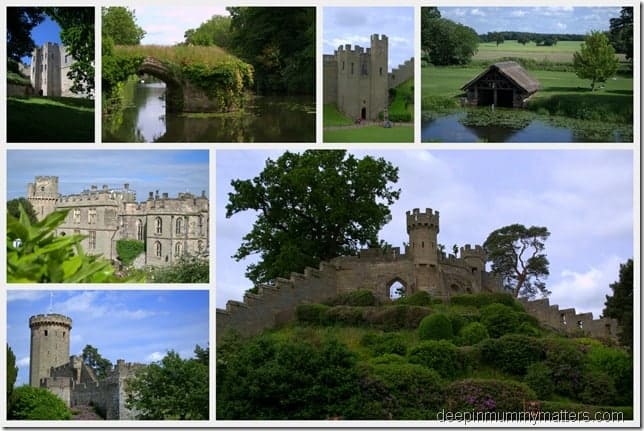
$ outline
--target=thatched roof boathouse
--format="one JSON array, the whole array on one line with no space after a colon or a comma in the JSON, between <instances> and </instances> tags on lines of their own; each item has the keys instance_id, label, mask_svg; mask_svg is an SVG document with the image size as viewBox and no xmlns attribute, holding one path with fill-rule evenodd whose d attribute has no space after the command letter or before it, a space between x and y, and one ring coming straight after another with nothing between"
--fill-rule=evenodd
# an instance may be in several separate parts
<instances>
[{"instance_id":1,"label":"thatched roof boathouse","mask_svg":"<svg viewBox=\"0 0 644 431\"><path fill-rule=\"evenodd\" d=\"M538 81L527 73L523 67L514 61L498 62L492 65L461 88L462 90L467 92L467 103L474 106L487 106L492 105L500 107L506 107L521 108L526 106L527 100L530 97L539 89L540 85Z\"/></svg>"}]
</instances>

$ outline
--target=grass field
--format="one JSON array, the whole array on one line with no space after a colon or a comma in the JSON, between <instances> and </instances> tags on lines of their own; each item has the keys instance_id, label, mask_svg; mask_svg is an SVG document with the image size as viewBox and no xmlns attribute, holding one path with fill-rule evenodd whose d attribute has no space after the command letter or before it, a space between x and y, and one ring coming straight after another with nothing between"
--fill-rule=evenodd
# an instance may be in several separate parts
<instances>
[{"instance_id":1,"label":"grass field","mask_svg":"<svg viewBox=\"0 0 644 431\"><path fill-rule=\"evenodd\" d=\"M389 114L391 118L406 114L411 116L409 121L413 121L414 115L414 104L413 106L414 95L413 78L396 87L396 93L394 98L389 107Z\"/></svg>"},{"instance_id":2,"label":"grass field","mask_svg":"<svg viewBox=\"0 0 644 431\"><path fill-rule=\"evenodd\" d=\"M493 60L505 57L519 57L528 58L539 61L547 60L554 62L572 62L574 52L579 51L582 41L562 41L553 46L537 46L533 41L525 45L520 44L515 40L507 40L497 47L496 42L479 43L478 50L472 60Z\"/></svg>"},{"instance_id":3,"label":"grass field","mask_svg":"<svg viewBox=\"0 0 644 431\"><path fill-rule=\"evenodd\" d=\"M325 104L323 107L323 127L347 126L352 125L353 121L348 117L338 110L335 104Z\"/></svg>"},{"instance_id":4,"label":"grass field","mask_svg":"<svg viewBox=\"0 0 644 431\"><path fill-rule=\"evenodd\" d=\"M633 107L633 79L619 76L607 81L604 88L590 92L590 80L583 80L577 77L575 73L537 70L532 70L528 72L540 82L541 88L532 98L528 105L534 110L545 109L551 114L584 119L593 119L593 112L597 113L598 119L625 124L632 123ZM481 67L425 67L421 73L423 110L431 110L438 106L450 105L453 109L459 107L459 97L464 96L460 88L485 69Z\"/></svg>"},{"instance_id":5,"label":"grass field","mask_svg":"<svg viewBox=\"0 0 644 431\"><path fill-rule=\"evenodd\" d=\"M37 97L25 98L9 97L7 101L7 136L8 142L94 142L94 100L77 98L59 97L55 98Z\"/></svg>"},{"instance_id":6,"label":"grass field","mask_svg":"<svg viewBox=\"0 0 644 431\"><path fill-rule=\"evenodd\" d=\"M12 71L8 71L7 74L7 82L9 83L21 85L30 85L31 83L29 78L22 75L18 73Z\"/></svg>"},{"instance_id":7,"label":"grass field","mask_svg":"<svg viewBox=\"0 0 644 431\"><path fill-rule=\"evenodd\" d=\"M357 142L361 143L382 142L390 142L394 143L401 142L413 142L414 138L414 126L395 126L391 128L384 128L380 126L367 126L356 128L351 128L331 130L325 130L324 133L323 141L327 143L346 142Z\"/></svg>"}]
</instances>

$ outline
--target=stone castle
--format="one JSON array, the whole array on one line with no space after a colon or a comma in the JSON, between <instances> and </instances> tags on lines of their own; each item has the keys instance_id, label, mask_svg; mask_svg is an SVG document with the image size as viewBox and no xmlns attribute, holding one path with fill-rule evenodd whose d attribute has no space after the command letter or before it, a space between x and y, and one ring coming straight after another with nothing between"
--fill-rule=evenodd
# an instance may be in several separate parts
<instances>
[{"instance_id":1,"label":"stone castle","mask_svg":"<svg viewBox=\"0 0 644 431\"><path fill-rule=\"evenodd\" d=\"M414 77L414 62L412 58L388 74L388 36L373 34L371 38L371 47L365 49L359 46L352 50L350 44L338 47L332 55L328 54L323 56L323 104L336 104L338 109L353 119L377 120L380 113L386 111L389 103L389 90Z\"/></svg>"},{"instance_id":2,"label":"stone castle","mask_svg":"<svg viewBox=\"0 0 644 431\"><path fill-rule=\"evenodd\" d=\"M70 344L72 321L69 317L59 314L41 314L29 317L29 326L31 331L29 380L30 386L46 388L63 400L70 407L82 405L92 405L107 419L135 419L135 412L125 406L125 390L128 378L132 377L137 370L145 366L144 364L126 363L122 360L118 360L116 365L105 378L99 380L92 369L84 363L80 356L70 356Z\"/></svg>"},{"instance_id":3,"label":"stone castle","mask_svg":"<svg viewBox=\"0 0 644 431\"><path fill-rule=\"evenodd\" d=\"M83 97L86 95L73 93L71 89L73 82L67 75L72 65L75 61L70 54L68 54L65 47L51 42L47 42L40 47L36 47L33 51L31 61L31 66L27 66L23 68L22 73L29 77L35 94L44 96Z\"/></svg>"},{"instance_id":4,"label":"stone castle","mask_svg":"<svg viewBox=\"0 0 644 431\"><path fill-rule=\"evenodd\" d=\"M318 269L307 267L303 274L292 273L289 279L279 278L272 285L259 285L257 294L246 292L243 302L229 300L225 309L217 309L216 325L218 340L230 329L247 336L259 334L263 330L295 319L295 308L301 304L322 302L343 293L359 289L372 291L376 297L385 301L389 299L393 286L401 286L407 296L419 291L428 292L433 297L448 301L452 295L487 292L503 292L504 288L500 278L485 270L487 258L484 250L480 245L460 247L460 257L445 254L440 251L437 240L439 229L439 212L428 209L424 212L415 209L406 213L408 241L403 254L398 247L384 249L378 248L362 249L357 256L341 256L320 264ZM543 325L565 332L583 331L598 337L617 337L617 323L615 319L593 319L592 313L579 314L573 309L560 310L545 300L523 301L526 311L536 317Z\"/></svg>"},{"instance_id":5,"label":"stone castle","mask_svg":"<svg viewBox=\"0 0 644 431\"><path fill-rule=\"evenodd\" d=\"M165 266L178 262L183 254L207 256L209 248L209 201L204 192L199 196L188 193L179 193L177 198L170 198L166 192L162 194L150 192L147 201L137 203L135 191L129 188L129 184L124 184L123 188L116 189L103 185L101 189L94 185L78 194L60 195L58 191L58 176L37 176L34 183L28 183L27 198L32 205L39 220L56 210L69 209L69 214L56 231L58 235L81 234L86 236L82 243L86 254L101 255L116 262L117 258L116 244L118 240L135 240L144 241L146 251L135 259L134 266Z\"/></svg>"}]
</instances>

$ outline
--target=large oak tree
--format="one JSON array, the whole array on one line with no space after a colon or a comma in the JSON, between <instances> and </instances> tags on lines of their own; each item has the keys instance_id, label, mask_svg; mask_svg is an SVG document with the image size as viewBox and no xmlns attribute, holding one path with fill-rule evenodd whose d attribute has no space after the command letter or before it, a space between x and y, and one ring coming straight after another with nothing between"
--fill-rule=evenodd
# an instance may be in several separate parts
<instances>
[{"instance_id":1,"label":"large oak tree","mask_svg":"<svg viewBox=\"0 0 644 431\"><path fill-rule=\"evenodd\" d=\"M276 160L267 160L264 170L252 179L231 181L234 192L230 193L226 216L230 217L242 211L253 210L259 214L250 232L244 236L243 241L234 257L240 260L252 254L260 254L260 262L248 266L246 276L255 283L270 282L277 277L288 277L291 272L302 272L306 266L317 267L321 260L327 260L338 256L355 254L363 244L378 244L377 232L390 220L389 205L398 199L400 191L390 185L398 180L398 169L383 159L366 156L360 159L342 150L309 150L300 154L286 152Z\"/></svg>"}]
</instances>

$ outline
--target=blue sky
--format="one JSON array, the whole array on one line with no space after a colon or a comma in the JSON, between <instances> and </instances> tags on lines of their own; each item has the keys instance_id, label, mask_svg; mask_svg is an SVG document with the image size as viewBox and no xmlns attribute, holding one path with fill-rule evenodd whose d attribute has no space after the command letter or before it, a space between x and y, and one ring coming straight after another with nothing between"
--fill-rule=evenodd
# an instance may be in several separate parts
<instances>
[{"instance_id":1,"label":"blue sky","mask_svg":"<svg viewBox=\"0 0 644 431\"><path fill-rule=\"evenodd\" d=\"M129 183L131 189L136 191L138 201L145 201L150 191L168 192L171 197L186 191L199 195L203 189L209 196L209 152L205 150L25 150L8 150L7 155L7 198L12 199L26 195L27 184L34 181L34 176L59 176L59 193L64 194L78 193L96 184L100 189L105 183L111 188L122 188L124 183Z\"/></svg>"},{"instance_id":2,"label":"blue sky","mask_svg":"<svg viewBox=\"0 0 644 431\"><path fill-rule=\"evenodd\" d=\"M439 241L450 249L453 244L482 244L490 232L500 227L515 223L547 227L552 234L546 243L546 252L550 261L550 276L546 282L552 293L550 302L564 308L570 307L599 316L610 284L618 279L619 264L633 257L633 163L631 151L562 150L406 151L386 151L352 152L361 157L367 154L384 158L400 168L397 186L402 190L400 199L391 207L392 219L380 233L380 238L397 247L406 241L405 212L414 208L440 210L440 228ZM231 258L255 220L254 212L248 211L225 219L225 211L231 179L247 179L256 176L262 170L267 157L276 158L282 153L278 151L217 151L217 192L217 283L216 306L223 309L228 299L241 300L244 291L253 286L244 276L246 266L256 260L255 256L238 263Z\"/></svg>"},{"instance_id":3,"label":"blue sky","mask_svg":"<svg viewBox=\"0 0 644 431\"><path fill-rule=\"evenodd\" d=\"M138 25L144 29L146 33L141 43L146 44L173 45L184 41L184 34L186 30L197 27L204 22L210 19L214 15L229 15L224 6L202 5L186 5L178 3L172 6L156 5L140 5L133 7Z\"/></svg>"},{"instance_id":4,"label":"blue sky","mask_svg":"<svg viewBox=\"0 0 644 431\"><path fill-rule=\"evenodd\" d=\"M17 385L28 383L30 334L29 325L30 316L52 312L65 315L72 319L70 355L79 354L87 344L96 347L101 355L116 363L117 359L123 359L127 362L147 363L159 360L170 350L174 350L183 358L193 357L195 345L208 346L209 338L209 291L162 291L144 290L130 291L118 290L100 291L78 290L53 291L26 289L22 290L7 290L7 342L14 352L19 370ZM50 294L54 295L50 309Z\"/></svg>"},{"instance_id":5,"label":"blue sky","mask_svg":"<svg viewBox=\"0 0 644 431\"><path fill-rule=\"evenodd\" d=\"M609 19L620 16L621 7L581 7L563 6L561 7L440 7L441 16L474 28L478 34L484 34L491 31L519 31L539 33L578 34L585 34L593 30L606 31L609 27Z\"/></svg>"},{"instance_id":6,"label":"blue sky","mask_svg":"<svg viewBox=\"0 0 644 431\"><path fill-rule=\"evenodd\" d=\"M52 21L49 17L45 15L45 19L37 26L32 29L31 36L38 48L47 42L61 43L60 34L61 29L56 22ZM27 56L22 58L23 63L27 64L31 64L31 56Z\"/></svg>"},{"instance_id":7,"label":"blue sky","mask_svg":"<svg viewBox=\"0 0 644 431\"><path fill-rule=\"evenodd\" d=\"M364 48L370 47L370 35L375 34L384 34L388 36L389 44L389 71L414 56L414 8L410 7L324 7L323 12L323 54L332 54L341 45L351 44L353 46L358 45Z\"/></svg>"}]
</instances>

